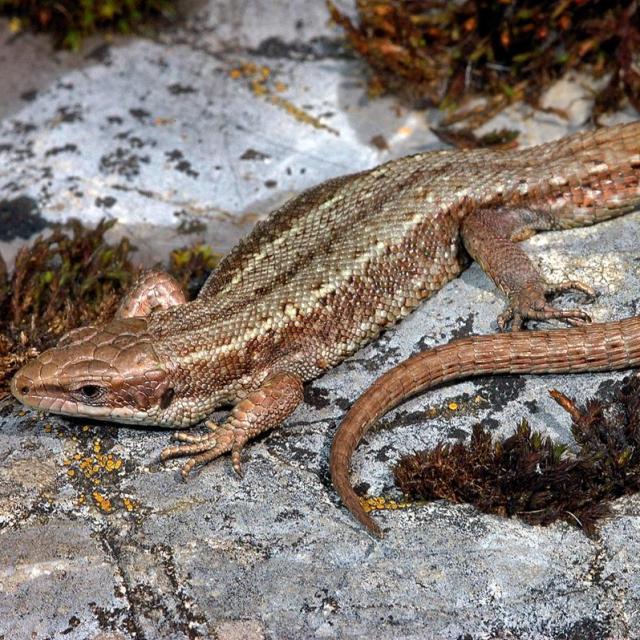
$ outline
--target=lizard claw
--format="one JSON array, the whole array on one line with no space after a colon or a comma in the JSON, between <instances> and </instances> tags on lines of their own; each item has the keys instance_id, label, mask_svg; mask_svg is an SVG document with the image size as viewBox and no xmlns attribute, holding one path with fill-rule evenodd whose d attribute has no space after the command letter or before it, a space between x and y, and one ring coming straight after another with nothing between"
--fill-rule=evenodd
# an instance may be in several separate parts
<instances>
[{"instance_id":1,"label":"lizard claw","mask_svg":"<svg viewBox=\"0 0 640 640\"><path fill-rule=\"evenodd\" d=\"M172 438L183 444L167 447L161 453L160 457L163 461L182 456L190 456L182 469L181 473L185 480L193 468L207 463L230 451L233 467L238 476L242 477L241 455L243 447L252 438L278 424L292 412L302 399L302 381L298 376L285 372L280 372L267 378L261 387L250 393L234 407L228 419L221 425L211 421L206 422L209 432L202 435L175 433Z\"/></svg>"},{"instance_id":2,"label":"lizard claw","mask_svg":"<svg viewBox=\"0 0 640 640\"><path fill-rule=\"evenodd\" d=\"M596 293L591 287L578 281L572 280L550 285L526 287L510 300L509 307L497 318L497 323L500 330L505 330L510 322L512 331L522 330L525 320L540 320L561 319L572 325L576 326L591 322L591 316L581 309L571 309L565 310L554 307L546 302L546 297L559 293L572 290L578 291L590 297L595 297Z\"/></svg>"}]
</instances>

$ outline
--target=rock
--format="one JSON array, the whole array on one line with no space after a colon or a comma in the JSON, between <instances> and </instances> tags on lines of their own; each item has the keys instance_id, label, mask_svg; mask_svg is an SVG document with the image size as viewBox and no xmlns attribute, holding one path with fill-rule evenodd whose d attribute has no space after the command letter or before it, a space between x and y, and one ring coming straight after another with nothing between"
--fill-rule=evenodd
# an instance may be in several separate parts
<instances>
[{"instance_id":1,"label":"rock","mask_svg":"<svg viewBox=\"0 0 640 640\"><path fill-rule=\"evenodd\" d=\"M103 638L510 638L636 638L640 620L638 496L622 499L595 541L565 523L540 529L444 503L375 514L387 536L374 542L340 505L328 479L328 452L333 433L349 405L380 373L411 354L461 335L493 332L504 301L475 264L392 331L305 389L306 402L283 427L246 447L244 480L236 478L226 457L211 464L183 483L178 476L179 463L159 464L157 456L169 437L167 431L93 424L27 412L10 401L0 416L0 637ZM2 38L0 61L22 47L13 64L13 99L3 97L0 127L0 202L29 204L28 215L0 234L0 247L8 265L31 228L24 220L46 225L76 217L91 225L104 216L118 218L117 233L132 235L142 261L155 262L172 247L203 240L226 252L255 221L287 197L328 177L362 169L406 153L439 146L427 128L434 114L395 110L393 100L367 101L363 65L346 54L321 2L211 1L195 4L186 23L152 40L124 39L91 51L81 62L67 55L50 64L42 37ZM374 495L394 495L390 465L404 453L468 435L475 421L486 420L503 436L524 416L536 428L569 441L569 418L546 393L552 387L580 400L604 389L623 374L601 375L487 378L445 387L409 401L388 415L359 449L354 462L353 481ZM525 245L551 279L578 278L594 284L601 296L589 307L597 321L634 314L639 291L637 252L640 240L637 213L595 227L536 236ZM526 118L525 108L502 113L499 126L523 127L528 143L563 135L567 129L554 115ZM46 52L35 86L28 78ZM389 149L369 144L373 136L382 136Z\"/></svg>"}]
</instances>

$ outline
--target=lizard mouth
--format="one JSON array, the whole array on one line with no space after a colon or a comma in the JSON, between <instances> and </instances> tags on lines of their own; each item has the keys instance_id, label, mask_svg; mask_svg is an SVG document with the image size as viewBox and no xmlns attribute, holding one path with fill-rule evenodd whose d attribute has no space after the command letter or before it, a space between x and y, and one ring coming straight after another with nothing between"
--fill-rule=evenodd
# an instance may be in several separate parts
<instances>
[{"instance_id":1,"label":"lizard mouth","mask_svg":"<svg viewBox=\"0 0 640 640\"><path fill-rule=\"evenodd\" d=\"M10 388L12 395L23 404L34 409L71 416L78 415L78 402L60 396L60 390L42 385L36 385L32 379L20 370L11 381ZM105 414L105 407L83 407L84 414L91 413L91 417L98 417Z\"/></svg>"},{"instance_id":2,"label":"lizard mouth","mask_svg":"<svg viewBox=\"0 0 640 640\"><path fill-rule=\"evenodd\" d=\"M115 409L103 406L86 404L69 397L61 388L50 384L37 384L29 374L29 363L15 374L10 384L10 390L13 396L24 405L34 409L73 417L81 415L88 418L99 419L119 419L123 421L136 421L132 411L122 408ZM84 385L93 387L94 385ZM92 389L89 393L94 393Z\"/></svg>"}]
</instances>

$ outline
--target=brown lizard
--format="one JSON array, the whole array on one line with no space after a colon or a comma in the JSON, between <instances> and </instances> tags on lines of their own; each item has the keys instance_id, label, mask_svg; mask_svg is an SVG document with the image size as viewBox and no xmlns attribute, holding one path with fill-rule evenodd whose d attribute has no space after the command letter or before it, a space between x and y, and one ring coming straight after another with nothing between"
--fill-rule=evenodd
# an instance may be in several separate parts
<instances>
[{"instance_id":1,"label":"brown lizard","mask_svg":"<svg viewBox=\"0 0 640 640\"><path fill-rule=\"evenodd\" d=\"M505 293L509 304L497 324L520 329L526 319L561 318L578 325L590 319L582 309L558 310L546 301L549 294L570 289L591 293L590 287L573 281L556 284L546 282L517 242L541 230L574 228L621 215L640 204L640 123L630 123L572 136L525 150L442 150L401 158L364 172L331 179L288 201L233 249L207 281L195 300L189 302L169 276L151 272L136 284L111 323L75 330L21 369L12 380L12 392L22 403L44 410L73 416L181 428L202 421L219 405L234 404L228 419L221 426L208 421L205 435L174 434L182 444L164 449L161 458L189 456L182 474L229 451L235 471L241 472L241 450L248 440L282 422L303 400L303 384L345 359L408 313L462 270L469 253Z\"/></svg>"}]
</instances>

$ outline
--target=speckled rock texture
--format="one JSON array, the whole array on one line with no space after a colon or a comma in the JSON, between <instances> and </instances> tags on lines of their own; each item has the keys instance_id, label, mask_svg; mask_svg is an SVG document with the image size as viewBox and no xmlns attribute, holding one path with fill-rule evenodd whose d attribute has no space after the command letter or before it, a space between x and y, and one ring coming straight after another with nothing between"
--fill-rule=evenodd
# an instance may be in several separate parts
<instances>
[{"instance_id":1,"label":"speckled rock texture","mask_svg":"<svg viewBox=\"0 0 640 640\"><path fill-rule=\"evenodd\" d=\"M369 538L340 506L327 478L331 437L349 404L383 371L414 352L461 335L493 332L503 302L486 276L474 264L396 328L305 389L305 404L279 429L251 444L245 452L245 479L238 480L225 457L183 482L175 464L157 462L169 432L76 421L26 412L10 400L0 408L0 638L130 639L485 638L640 638L640 497L620 500L594 540L564 523L541 529L444 503L376 514L387 535L382 542ZM440 146L428 129L438 115L399 108L392 100L367 101L364 67L341 47L340 34L328 25L324 4L314 0L190 2L184 23L154 38L90 43L80 57L50 52L46 38L11 35L0 21L0 61L7 90L0 98L0 250L9 264L20 245L53 222L76 217L89 224L105 216L119 219L114 233L133 236L141 260L152 264L173 247L204 239L225 252L259 217L291 195L329 177L365 168L406 153ZM485 419L497 435L507 434L522 416L543 432L570 442L569 419L546 393L552 387L580 400L608 389L623 373L576 376L486 378L438 389L398 407L365 441L354 458L354 482L372 495L395 496L390 467L402 454L432 445L442 438L466 438L476 421ZM576 278L592 283L601 294L589 308L598 321L638 313L640 213L590 228L538 235L525 245L551 279ZM518 126L524 143L534 143L579 129L588 111L588 94L571 78L550 90L546 103L569 110L570 122L518 106L499 116L486 127ZM566 306L583 302L576 296L565 296Z\"/></svg>"}]
</instances>

